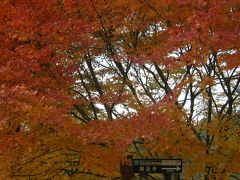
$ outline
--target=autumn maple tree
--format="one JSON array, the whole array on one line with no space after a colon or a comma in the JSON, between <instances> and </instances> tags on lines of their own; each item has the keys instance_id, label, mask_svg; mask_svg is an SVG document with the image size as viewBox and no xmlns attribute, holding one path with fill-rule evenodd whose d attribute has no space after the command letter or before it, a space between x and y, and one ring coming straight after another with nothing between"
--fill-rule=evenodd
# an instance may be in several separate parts
<instances>
[{"instance_id":1,"label":"autumn maple tree","mask_svg":"<svg viewBox=\"0 0 240 180\"><path fill-rule=\"evenodd\" d=\"M87 179L118 179L125 176L121 169L121 164L132 165L126 157L130 155L135 158L180 158L184 159L183 177L187 179L199 177L206 179L218 179L239 178L240 168L240 127L239 107L240 81L240 4L239 0L199 0L193 1L185 0L48 0L2 0L0 6L0 159L0 179L60 179L64 178ZM150 176L153 180L160 177Z\"/></svg>"}]
</instances>

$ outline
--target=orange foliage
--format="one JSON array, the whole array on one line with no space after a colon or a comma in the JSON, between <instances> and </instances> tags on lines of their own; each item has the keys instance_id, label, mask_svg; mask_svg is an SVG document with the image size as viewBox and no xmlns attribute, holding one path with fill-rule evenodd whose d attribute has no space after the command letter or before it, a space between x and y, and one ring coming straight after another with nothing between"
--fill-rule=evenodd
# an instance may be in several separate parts
<instances>
[{"instance_id":1,"label":"orange foliage","mask_svg":"<svg viewBox=\"0 0 240 180\"><path fill-rule=\"evenodd\" d=\"M38 171L42 173L51 169L46 177L53 175L56 179L64 175L58 172L68 160L69 149L77 149L77 163L85 172L94 175L115 177L119 176L119 163L136 139L143 138L145 142L144 147L152 153L157 153L167 157L177 156L186 159L191 159L193 164L192 168L186 169L186 175L190 177L197 172L201 173L205 171L203 163L217 167L216 171L240 172L239 161L239 136L234 136L224 142L222 136L230 136L231 131L227 131L225 135L217 132L223 127L218 118L202 128L217 139L212 148L216 147L218 151L213 150L214 154L206 154L208 148L193 129L199 127L188 119L184 110L176 103L180 95L192 78L186 73L186 79L180 82L167 94L152 106L142 106L134 117L110 121L106 120L92 121L84 125L77 124L68 114L76 101L80 101L71 96L69 88L75 83L74 74L79 68L78 60L90 53L95 57L103 55L111 57L113 61L121 62L127 59L136 64L155 63L164 67L164 71L176 71L184 67L193 66L197 67L202 63L206 63L210 53L219 52L218 57L222 63L221 69L231 69L239 67L240 25L240 2L236 0L185 1L161 0L138 0L134 1L124 0L51 0L3 0L0 5L0 154L2 178L15 178L21 170L14 166L28 159L38 168L42 161L44 168ZM127 100L127 95L117 96L112 86L108 84L109 92L99 97L101 103L117 103ZM205 89L213 84L215 78L207 77L199 81L201 89ZM32 170L30 165L24 166L23 171L31 175ZM228 128L235 132L239 133L237 126L230 124ZM180 49L184 49L181 55L171 55ZM72 49L78 52L69 57L68 51ZM47 153L38 161L39 153ZM234 162L233 169L229 168L229 162ZM49 157L55 159L57 163L48 161ZM48 153L57 149L61 149L54 154ZM223 158L226 164L219 164ZM229 161L235 157L236 161Z\"/></svg>"}]
</instances>

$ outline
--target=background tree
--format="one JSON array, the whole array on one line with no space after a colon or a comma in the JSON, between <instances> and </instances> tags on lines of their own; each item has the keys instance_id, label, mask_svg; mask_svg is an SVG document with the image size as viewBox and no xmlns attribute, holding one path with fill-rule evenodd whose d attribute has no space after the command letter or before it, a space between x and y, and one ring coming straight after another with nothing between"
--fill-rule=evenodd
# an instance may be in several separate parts
<instances>
[{"instance_id":1,"label":"background tree","mask_svg":"<svg viewBox=\"0 0 240 180\"><path fill-rule=\"evenodd\" d=\"M119 161L127 154L132 154L136 157L178 157L189 160L190 165L183 170L186 178L199 174L206 179L216 177L223 178L239 171L239 126L238 122L239 104L239 41L239 5L238 0L222 1L209 0L187 1L146 0L126 1L119 0L113 1L76 0L56 1L5 1L0 5L2 10L0 14L1 88L0 114L1 118L1 158L7 163L0 167L4 177L57 178L64 175L72 177L87 174L105 178L119 176ZM142 153L134 142L140 138L144 139ZM38 167L44 164L43 169L32 170L33 165Z\"/></svg>"}]
</instances>

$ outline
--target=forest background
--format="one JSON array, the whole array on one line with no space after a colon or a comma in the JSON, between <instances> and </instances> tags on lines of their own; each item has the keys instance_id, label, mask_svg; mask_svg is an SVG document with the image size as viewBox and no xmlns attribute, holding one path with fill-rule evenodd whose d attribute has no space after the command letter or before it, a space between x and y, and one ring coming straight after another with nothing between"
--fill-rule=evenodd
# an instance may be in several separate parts
<instances>
[{"instance_id":1,"label":"forest background","mask_svg":"<svg viewBox=\"0 0 240 180\"><path fill-rule=\"evenodd\" d=\"M182 158L184 162L183 176L187 179L199 177L205 179L238 179L237 175L240 171L240 141L239 114L240 108L239 89L240 77L240 0L234 0L113 0L1 0L0 7L0 170L0 179L118 179L126 175L121 171L120 164L130 165L131 163L126 157L130 155L135 158Z\"/></svg>"}]
</instances>

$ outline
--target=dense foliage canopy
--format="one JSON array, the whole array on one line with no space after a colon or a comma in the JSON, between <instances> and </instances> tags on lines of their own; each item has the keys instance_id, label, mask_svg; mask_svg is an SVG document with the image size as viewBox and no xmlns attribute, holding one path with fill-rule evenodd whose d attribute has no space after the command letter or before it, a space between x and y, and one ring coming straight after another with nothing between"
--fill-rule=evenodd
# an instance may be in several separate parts
<instances>
[{"instance_id":1,"label":"dense foliage canopy","mask_svg":"<svg viewBox=\"0 0 240 180\"><path fill-rule=\"evenodd\" d=\"M227 179L230 175L233 179L240 171L240 113L240 0L232 0L120 0L2 0L0 4L0 159L0 179L51 179L68 178L85 179L118 178L125 175L120 170L120 163L129 164L128 155L138 158L184 158L183 176L187 179L198 176L208 179Z\"/></svg>"}]
</instances>

